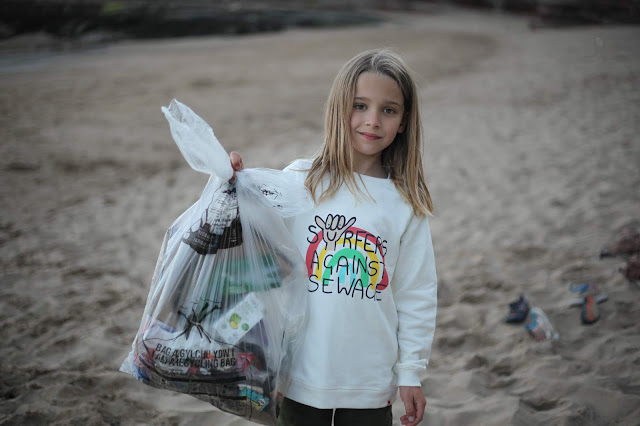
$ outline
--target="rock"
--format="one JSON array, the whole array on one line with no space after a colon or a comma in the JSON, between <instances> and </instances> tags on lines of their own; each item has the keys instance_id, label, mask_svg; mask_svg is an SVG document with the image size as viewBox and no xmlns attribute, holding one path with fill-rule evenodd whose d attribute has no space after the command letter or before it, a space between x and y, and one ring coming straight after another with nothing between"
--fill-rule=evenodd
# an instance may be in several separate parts
<instances>
[{"instance_id":1,"label":"rock","mask_svg":"<svg viewBox=\"0 0 640 426\"><path fill-rule=\"evenodd\" d=\"M620 270L628 280L636 282L640 282L640 255L637 254L632 256L628 259L626 265Z\"/></svg>"},{"instance_id":2,"label":"rock","mask_svg":"<svg viewBox=\"0 0 640 426\"><path fill-rule=\"evenodd\" d=\"M191 3L186 6L181 3L144 1L138 2L83 2L56 0L4 0L0 5L0 29L7 28L6 33L22 33L42 31L64 38L76 38L91 32L118 33L137 38L150 38L192 36L215 34L244 34L271 31L278 31L288 27L323 27L353 25L379 22L380 19L365 13L350 11L335 11L316 9L274 9L265 4L259 8L246 6L233 7L219 6L215 2Z\"/></svg>"},{"instance_id":3,"label":"rock","mask_svg":"<svg viewBox=\"0 0 640 426\"><path fill-rule=\"evenodd\" d=\"M536 21L542 26L561 26L585 24L636 24L640 23L640 1L636 0L537 0Z\"/></svg>"},{"instance_id":4,"label":"rock","mask_svg":"<svg viewBox=\"0 0 640 426\"><path fill-rule=\"evenodd\" d=\"M16 32L15 29L8 25L3 23L0 23L0 40L13 36Z\"/></svg>"},{"instance_id":5,"label":"rock","mask_svg":"<svg viewBox=\"0 0 640 426\"><path fill-rule=\"evenodd\" d=\"M635 253L640 253L640 221L632 221L619 229L616 233L612 242L604 247L601 251L600 256L602 258L606 257L625 256L631 255Z\"/></svg>"}]
</instances>

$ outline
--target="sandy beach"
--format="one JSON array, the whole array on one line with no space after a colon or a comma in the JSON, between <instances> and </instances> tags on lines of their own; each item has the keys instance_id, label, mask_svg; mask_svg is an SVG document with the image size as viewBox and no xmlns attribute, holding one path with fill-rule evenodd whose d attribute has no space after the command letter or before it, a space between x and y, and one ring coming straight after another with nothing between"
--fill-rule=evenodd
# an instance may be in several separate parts
<instances>
[{"instance_id":1,"label":"sandy beach","mask_svg":"<svg viewBox=\"0 0 640 426\"><path fill-rule=\"evenodd\" d=\"M252 425L191 397L151 388L118 371L137 331L164 231L198 197L208 177L189 168L172 139L160 107L177 98L207 120L226 149L242 152L245 166L281 168L296 158L312 156L322 141L324 102L337 69L358 51L381 46L395 47L418 76L426 141L424 163L436 210L431 222L440 285L437 329L430 363L421 380L428 403L423 425L637 425L640 414L640 291L618 271L623 259L599 259L599 252L621 226L640 216L640 26L605 26L532 29L526 17L443 8L431 13L385 14L385 24L351 28L302 30L237 37L204 37L146 41L126 41L90 49L23 55L1 51L0 69L0 425ZM509 304L521 294L546 313L559 334L559 340L536 342L521 325L504 324ZM580 323L580 308L568 307L570 284L598 282L609 298L599 306L600 320L589 327ZM394 425L398 425L403 406L399 399L394 406Z\"/></svg>"}]
</instances>

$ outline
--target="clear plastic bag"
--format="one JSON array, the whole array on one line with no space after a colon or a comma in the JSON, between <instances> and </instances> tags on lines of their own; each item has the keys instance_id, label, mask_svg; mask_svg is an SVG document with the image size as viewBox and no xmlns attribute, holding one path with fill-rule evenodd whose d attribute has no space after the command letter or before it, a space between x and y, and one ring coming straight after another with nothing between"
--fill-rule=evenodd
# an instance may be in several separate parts
<instances>
[{"instance_id":1,"label":"clear plastic bag","mask_svg":"<svg viewBox=\"0 0 640 426\"><path fill-rule=\"evenodd\" d=\"M275 424L278 391L284 386L286 373L306 320L306 269L300 253L285 227L282 219L312 206L306 189L286 178L282 171L266 169L246 169L237 173L233 183L228 182L233 173L228 156L207 124L185 105L173 100L168 108L162 109L170 125L173 137L186 159L194 169L211 175L200 199L179 217L168 230L163 241L141 323L130 354L122 364L121 370L152 386L193 395L223 410L262 424Z\"/></svg>"}]
</instances>

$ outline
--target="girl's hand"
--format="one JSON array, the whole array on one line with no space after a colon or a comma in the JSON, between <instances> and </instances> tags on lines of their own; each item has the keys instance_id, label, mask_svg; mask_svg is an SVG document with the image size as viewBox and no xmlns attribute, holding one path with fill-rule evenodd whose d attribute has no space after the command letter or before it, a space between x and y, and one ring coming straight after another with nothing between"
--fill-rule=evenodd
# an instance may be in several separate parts
<instances>
[{"instance_id":1,"label":"girl's hand","mask_svg":"<svg viewBox=\"0 0 640 426\"><path fill-rule=\"evenodd\" d=\"M231 177L230 182L234 181L236 177L236 171L240 171L244 168L242 158L238 152L232 151L229 156L232 167L234 171L232 178Z\"/></svg>"},{"instance_id":2,"label":"girl's hand","mask_svg":"<svg viewBox=\"0 0 640 426\"><path fill-rule=\"evenodd\" d=\"M399 419L404 426L414 426L418 424L422 421L427 401L422 391L421 387L405 386L400 386L399 389L401 398L405 406L406 414Z\"/></svg>"},{"instance_id":3,"label":"girl's hand","mask_svg":"<svg viewBox=\"0 0 640 426\"><path fill-rule=\"evenodd\" d=\"M325 221L317 215L315 218L315 222L323 230L323 241L324 239L327 251L334 251L336 247L336 243L343 233L347 229L357 220L354 216L345 223L345 216L340 215L332 216L330 213Z\"/></svg>"}]
</instances>

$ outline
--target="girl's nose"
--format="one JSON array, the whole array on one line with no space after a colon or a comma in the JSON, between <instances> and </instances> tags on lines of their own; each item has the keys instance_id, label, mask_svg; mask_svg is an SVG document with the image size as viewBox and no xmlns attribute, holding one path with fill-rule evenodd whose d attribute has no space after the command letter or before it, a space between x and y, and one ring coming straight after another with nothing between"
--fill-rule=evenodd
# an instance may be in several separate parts
<instances>
[{"instance_id":1,"label":"girl's nose","mask_svg":"<svg viewBox=\"0 0 640 426\"><path fill-rule=\"evenodd\" d=\"M380 125L380 121L379 117L377 113L373 111L371 111L367 116L366 124L372 127L379 127Z\"/></svg>"}]
</instances>

